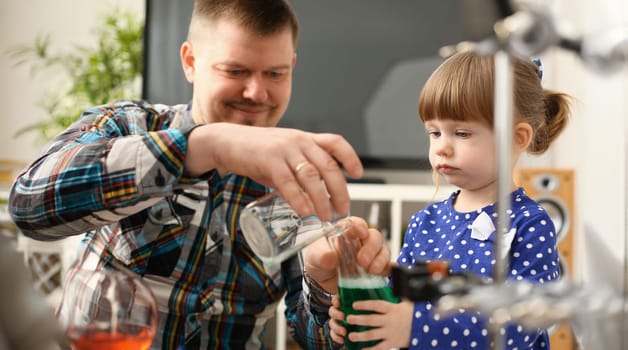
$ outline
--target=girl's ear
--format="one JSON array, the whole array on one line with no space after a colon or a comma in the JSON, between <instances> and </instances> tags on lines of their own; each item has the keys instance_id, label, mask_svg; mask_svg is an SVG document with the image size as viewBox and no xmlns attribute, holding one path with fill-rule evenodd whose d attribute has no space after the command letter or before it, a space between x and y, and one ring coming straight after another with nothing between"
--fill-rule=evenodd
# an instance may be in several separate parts
<instances>
[{"instance_id":1,"label":"girl's ear","mask_svg":"<svg viewBox=\"0 0 628 350\"><path fill-rule=\"evenodd\" d=\"M514 130L513 146L519 150L524 151L529 145L532 140L534 134L532 128L530 124L524 122L520 122L514 126Z\"/></svg>"}]
</instances>

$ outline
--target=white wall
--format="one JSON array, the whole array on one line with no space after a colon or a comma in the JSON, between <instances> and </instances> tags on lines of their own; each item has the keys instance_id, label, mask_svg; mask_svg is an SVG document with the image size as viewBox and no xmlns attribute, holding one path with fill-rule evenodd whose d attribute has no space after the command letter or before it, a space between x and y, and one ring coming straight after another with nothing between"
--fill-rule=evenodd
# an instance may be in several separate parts
<instances>
[{"instance_id":1,"label":"white wall","mask_svg":"<svg viewBox=\"0 0 628 350\"><path fill-rule=\"evenodd\" d=\"M591 282L603 281L610 284L618 290L625 288L626 278L623 262L626 255L626 171L628 155L626 150L628 111L628 68L624 67L621 71L610 75L603 75L586 66L573 54L558 50L550 50L545 66L549 87L570 93L576 98L574 117L568 130L558 141L549 156L541 159L529 160L529 164L573 168L576 175L576 226L579 265L577 271L583 280ZM562 20L571 25L573 32L592 35L620 26L628 27L628 6L624 0L606 0L593 2L585 0L559 0L556 5Z\"/></svg>"},{"instance_id":2,"label":"white wall","mask_svg":"<svg viewBox=\"0 0 628 350\"><path fill-rule=\"evenodd\" d=\"M558 141L549 155L539 158L527 158L521 164L525 166L556 167L573 168L575 172L576 191L575 196L575 235L577 249L575 256L577 278L589 286L601 289L604 285L627 296L628 292L628 278L625 264L628 232L627 224L628 112L628 68L624 67L621 71L611 75L602 75L586 66L573 54L558 50L549 50L544 61L547 87L567 92L576 98L574 117L568 130ZM570 25L575 33L595 35L615 27L628 28L628 4L623 0L556 0L555 5L561 19ZM620 339L628 330L628 324L624 321L623 331L620 317L613 317L605 323L591 321L577 328L576 332L583 337L580 341L583 349L622 349L628 341Z\"/></svg>"},{"instance_id":3,"label":"white wall","mask_svg":"<svg viewBox=\"0 0 628 350\"><path fill-rule=\"evenodd\" d=\"M14 138L15 131L45 118L43 111L36 106L43 92L56 87L64 82L47 75L37 76L31 80L28 67L15 67L6 52L18 45L32 44L37 35L47 33L51 35L52 49L59 52L67 50L77 44L89 46L91 38L90 32L99 18L113 7L135 11L139 17L144 18L144 0L60 0L56 1L36 0L2 0L0 4L0 77L0 106L3 106L2 111L0 134L0 160L5 159L27 161L34 159L41 144L36 143L34 133Z\"/></svg>"}]
</instances>

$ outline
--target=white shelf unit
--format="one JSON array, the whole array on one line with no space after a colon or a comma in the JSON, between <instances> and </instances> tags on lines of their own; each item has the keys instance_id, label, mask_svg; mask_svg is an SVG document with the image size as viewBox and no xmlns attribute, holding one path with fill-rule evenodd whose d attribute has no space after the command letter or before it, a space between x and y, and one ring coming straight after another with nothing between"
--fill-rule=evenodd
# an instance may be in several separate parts
<instances>
[{"instance_id":1,"label":"white shelf unit","mask_svg":"<svg viewBox=\"0 0 628 350\"><path fill-rule=\"evenodd\" d=\"M413 185L391 184L349 184L349 190L352 201L352 214L366 218L370 212L364 210L364 207L358 208L360 203L365 204L380 203L380 215L379 213L380 225L376 226L386 234L391 251L391 255L393 259L397 259L402 242L404 232L410 216L420 210L428 204L432 202L446 198L454 189L448 186L442 186L438 189L433 185Z\"/></svg>"},{"instance_id":2,"label":"white shelf unit","mask_svg":"<svg viewBox=\"0 0 628 350\"><path fill-rule=\"evenodd\" d=\"M456 189L449 186L420 185L388 184L371 184L353 183L348 186L352 201L351 214L367 219L370 213L370 206L374 203L379 203L378 223L376 225L385 235L391 251L391 257L393 261L398 257L406 227L411 215L420 210L428 204L435 201L444 199ZM287 345L288 337L284 313L285 307L282 300L277 310L275 320L275 350L285 350Z\"/></svg>"}]
</instances>

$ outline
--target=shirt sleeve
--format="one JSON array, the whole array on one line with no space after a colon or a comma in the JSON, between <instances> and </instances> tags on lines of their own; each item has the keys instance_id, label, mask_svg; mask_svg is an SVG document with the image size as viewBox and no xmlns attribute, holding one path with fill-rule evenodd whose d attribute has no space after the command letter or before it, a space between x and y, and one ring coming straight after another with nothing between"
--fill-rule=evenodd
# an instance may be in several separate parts
<instances>
[{"instance_id":1,"label":"shirt sleeve","mask_svg":"<svg viewBox=\"0 0 628 350\"><path fill-rule=\"evenodd\" d=\"M286 302L286 316L290 333L303 349L327 349L334 348L330 337L328 309L331 305L331 301L332 295L326 292L314 281L310 279L306 272L302 273L300 266L297 262L298 272L295 268L291 281L288 285L288 293L285 298Z\"/></svg>"},{"instance_id":2,"label":"shirt sleeve","mask_svg":"<svg viewBox=\"0 0 628 350\"><path fill-rule=\"evenodd\" d=\"M9 207L11 215L17 226L27 235L37 239L48 240L81 233L119 220L144 209L173 191L174 187L184 181L184 160L187 143L187 136L193 127L181 128L169 128L170 119L151 106L132 102L120 102L115 104L97 107L86 111L74 124L50 143L43 155L31 164L16 180L11 190Z\"/></svg>"}]
</instances>

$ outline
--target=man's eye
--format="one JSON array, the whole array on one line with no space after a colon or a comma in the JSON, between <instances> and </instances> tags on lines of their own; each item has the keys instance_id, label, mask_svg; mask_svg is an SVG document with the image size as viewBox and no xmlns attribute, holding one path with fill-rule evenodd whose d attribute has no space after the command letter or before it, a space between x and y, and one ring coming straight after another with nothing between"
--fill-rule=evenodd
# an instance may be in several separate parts
<instances>
[{"instance_id":1,"label":"man's eye","mask_svg":"<svg viewBox=\"0 0 628 350\"><path fill-rule=\"evenodd\" d=\"M232 69L227 71L229 75L234 76L239 76L243 74L243 70L236 69Z\"/></svg>"},{"instance_id":2,"label":"man's eye","mask_svg":"<svg viewBox=\"0 0 628 350\"><path fill-rule=\"evenodd\" d=\"M270 72L268 72L267 75L272 79L278 79L284 76L284 73L272 71Z\"/></svg>"}]
</instances>

